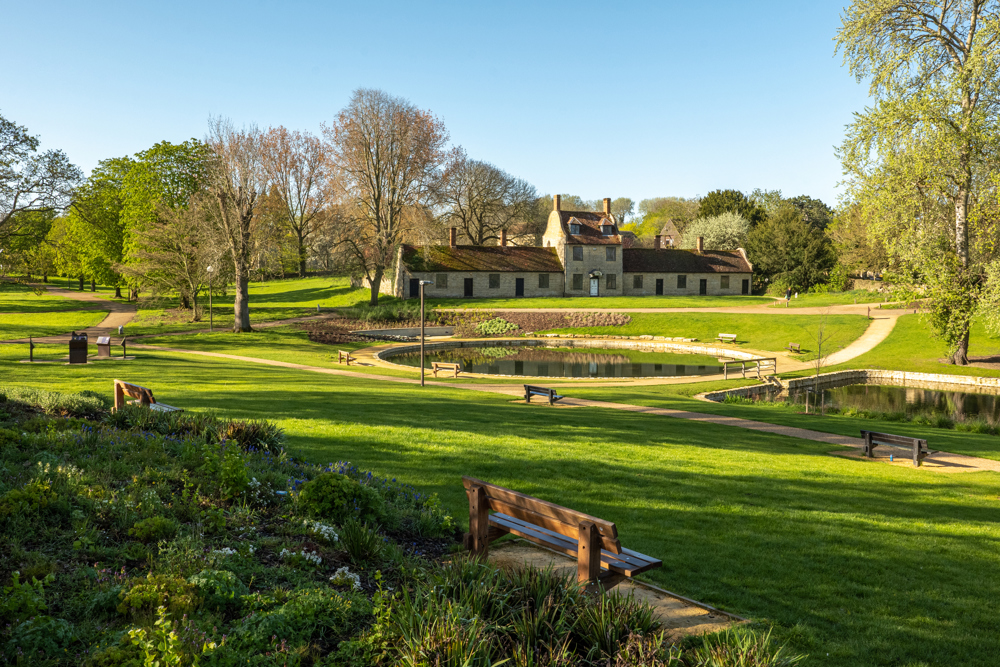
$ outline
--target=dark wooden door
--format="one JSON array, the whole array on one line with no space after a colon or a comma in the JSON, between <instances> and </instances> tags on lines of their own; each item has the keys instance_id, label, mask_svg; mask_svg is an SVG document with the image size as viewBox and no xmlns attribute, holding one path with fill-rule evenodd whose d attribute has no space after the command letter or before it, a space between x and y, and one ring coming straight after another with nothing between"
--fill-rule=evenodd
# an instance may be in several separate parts
<instances>
[{"instance_id":1,"label":"dark wooden door","mask_svg":"<svg viewBox=\"0 0 1000 667\"><path fill-rule=\"evenodd\" d=\"M742 279L742 294L747 295L750 293L750 281L747 279Z\"/></svg>"},{"instance_id":2,"label":"dark wooden door","mask_svg":"<svg viewBox=\"0 0 1000 667\"><path fill-rule=\"evenodd\" d=\"M419 298L419 279L409 279L409 298Z\"/></svg>"},{"instance_id":3,"label":"dark wooden door","mask_svg":"<svg viewBox=\"0 0 1000 667\"><path fill-rule=\"evenodd\" d=\"M464 297L473 297L473 278L464 278Z\"/></svg>"},{"instance_id":4,"label":"dark wooden door","mask_svg":"<svg viewBox=\"0 0 1000 667\"><path fill-rule=\"evenodd\" d=\"M516 278L515 283L515 297L524 297L524 288L525 282L524 278Z\"/></svg>"},{"instance_id":5,"label":"dark wooden door","mask_svg":"<svg viewBox=\"0 0 1000 667\"><path fill-rule=\"evenodd\" d=\"M700 279L699 284L699 295L707 295L707 279Z\"/></svg>"},{"instance_id":6,"label":"dark wooden door","mask_svg":"<svg viewBox=\"0 0 1000 667\"><path fill-rule=\"evenodd\" d=\"M664 291L664 279L656 279L655 288L655 295L663 295Z\"/></svg>"}]
</instances>

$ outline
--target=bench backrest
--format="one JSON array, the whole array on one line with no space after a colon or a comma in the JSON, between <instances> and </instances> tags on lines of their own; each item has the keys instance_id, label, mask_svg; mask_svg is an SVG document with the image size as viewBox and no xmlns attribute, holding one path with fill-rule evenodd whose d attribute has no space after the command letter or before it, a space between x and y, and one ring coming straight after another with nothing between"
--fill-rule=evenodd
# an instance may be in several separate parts
<instances>
[{"instance_id":1,"label":"bench backrest","mask_svg":"<svg viewBox=\"0 0 1000 667\"><path fill-rule=\"evenodd\" d=\"M533 392L542 393L548 395L552 393L553 389L543 387L539 386L528 385L524 385L525 390Z\"/></svg>"},{"instance_id":2,"label":"bench backrest","mask_svg":"<svg viewBox=\"0 0 1000 667\"><path fill-rule=\"evenodd\" d=\"M897 445L909 447L913 446L914 442L919 442L921 447L926 447L926 440L918 438L861 430L862 438L870 437L873 442L892 445Z\"/></svg>"},{"instance_id":3,"label":"bench backrest","mask_svg":"<svg viewBox=\"0 0 1000 667\"><path fill-rule=\"evenodd\" d=\"M596 527L603 549L616 554L622 553L615 524L601 519L508 489L484 482L475 478L463 476L463 484L467 491L476 485L484 490L491 510L505 514L575 539L579 536L580 524L586 521L593 522Z\"/></svg>"},{"instance_id":4,"label":"bench backrest","mask_svg":"<svg viewBox=\"0 0 1000 667\"><path fill-rule=\"evenodd\" d=\"M125 405L124 397L128 396L139 400L141 404L147 405L157 403L151 390L141 386L115 379L114 382L114 407L116 410Z\"/></svg>"},{"instance_id":5,"label":"bench backrest","mask_svg":"<svg viewBox=\"0 0 1000 667\"><path fill-rule=\"evenodd\" d=\"M440 367L452 369L455 369L460 367L459 363L439 362L432 362L432 367Z\"/></svg>"}]
</instances>

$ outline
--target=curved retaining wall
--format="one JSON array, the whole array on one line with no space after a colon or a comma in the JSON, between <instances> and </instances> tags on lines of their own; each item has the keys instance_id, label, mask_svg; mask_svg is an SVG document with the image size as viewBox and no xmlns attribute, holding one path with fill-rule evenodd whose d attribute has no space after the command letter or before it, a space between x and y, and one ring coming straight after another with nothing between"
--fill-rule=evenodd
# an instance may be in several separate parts
<instances>
[{"instance_id":1,"label":"curved retaining wall","mask_svg":"<svg viewBox=\"0 0 1000 667\"><path fill-rule=\"evenodd\" d=\"M750 397L794 392L814 388L823 389L851 384L865 384L932 389L942 391L971 391L978 393L1000 395L1000 378L988 377L952 375L873 369L861 369L827 373L816 376L781 381L782 389L772 384L764 384L702 394L701 397L716 402L723 401L727 395Z\"/></svg>"}]
</instances>

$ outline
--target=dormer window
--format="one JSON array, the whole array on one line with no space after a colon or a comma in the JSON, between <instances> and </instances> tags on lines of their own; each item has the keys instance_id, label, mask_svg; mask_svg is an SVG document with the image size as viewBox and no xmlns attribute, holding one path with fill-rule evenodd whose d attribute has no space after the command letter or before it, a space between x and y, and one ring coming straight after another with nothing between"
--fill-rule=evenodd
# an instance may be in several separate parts
<instances>
[{"instance_id":1,"label":"dormer window","mask_svg":"<svg viewBox=\"0 0 1000 667\"><path fill-rule=\"evenodd\" d=\"M579 235L581 230L580 229L580 224L576 223L570 223L569 227L571 235Z\"/></svg>"},{"instance_id":2,"label":"dormer window","mask_svg":"<svg viewBox=\"0 0 1000 667\"><path fill-rule=\"evenodd\" d=\"M614 233L614 229L613 225L601 225L601 229L603 236L612 236Z\"/></svg>"}]
</instances>

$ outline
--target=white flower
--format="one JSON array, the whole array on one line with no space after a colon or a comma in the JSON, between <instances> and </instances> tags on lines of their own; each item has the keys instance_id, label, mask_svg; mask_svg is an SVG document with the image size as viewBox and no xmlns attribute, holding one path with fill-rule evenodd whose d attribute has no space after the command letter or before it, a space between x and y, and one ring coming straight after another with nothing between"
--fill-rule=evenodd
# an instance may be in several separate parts
<instances>
[{"instance_id":1,"label":"white flower","mask_svg":"<svg viewBox=\"0 0 1000 667\"><path fill-rule=\"evenodd\" d=\"M313 534L317 535L328 543L338 542L339 536L335 531L334 527L315 521L304 519L303 524L306 528L310 529Z\"/></svg>"},{"instance_id":2,"label":"white flower","mask_svg":"<svg viewBox=\"0 0 1000 667\"><path fill-rule=\"evenodd\" d=\"M286 549L283 549L280 554L280 558L284 559L295 560L300 559L317 566L321 564L323 558L315 551L310 551L302 550L297 552Z\"/></svg>"},{"instance_id":3,"label":"white flower","mask_svg":"<svg viewBox=\"0 0 1000 667\"><path fill-rule=\"evenodd\" d=\"M349 567L345 566L340 568L330 577L330 581L337 585L349 585L356 590L361 588L360 577L358 574L349 572Z\"/></svg>"},{"instance_id":4,"label":"white flower","mask_svg":"<svg viewBox=\"0 0 1000 667\"><path fill-rule=\"evenodd\" d=\"M225 547L219 550L215 550L211 553L218 555L225 556L237 555L238 551L229 547Z\"/></svg>"}]
</instances>

